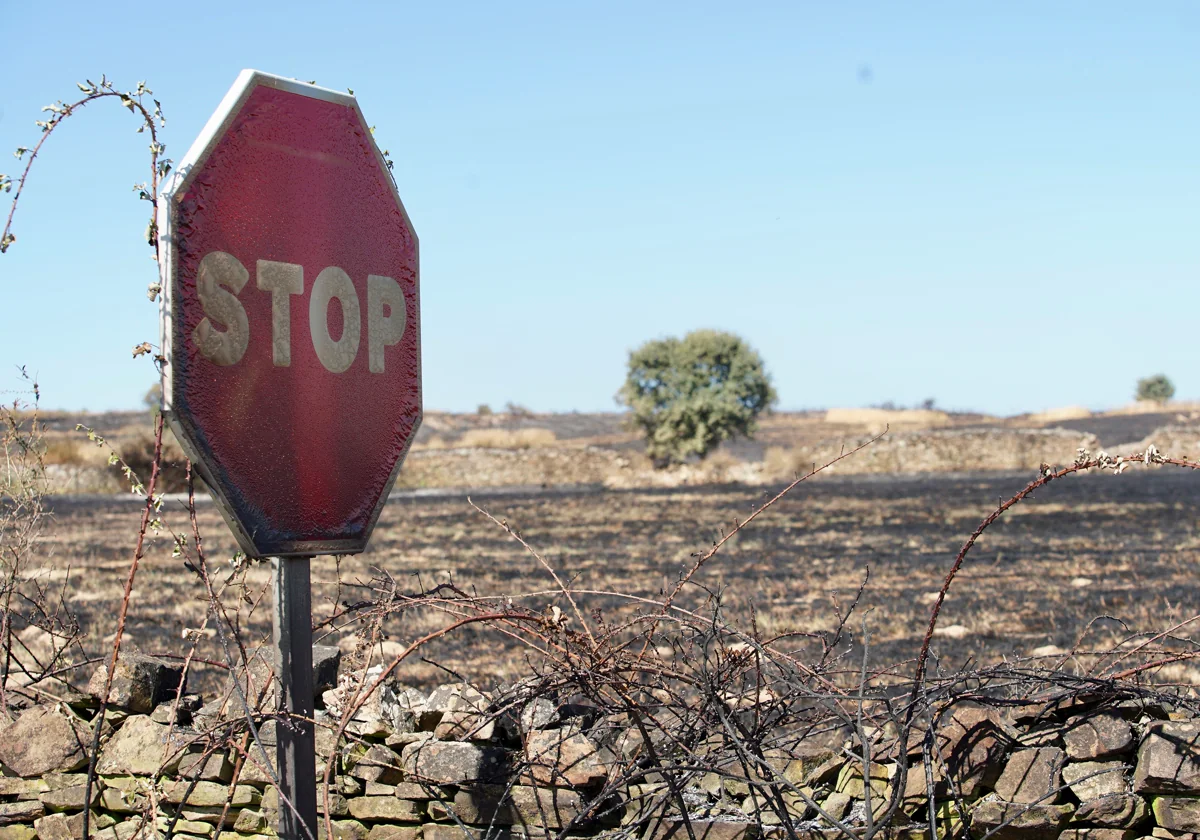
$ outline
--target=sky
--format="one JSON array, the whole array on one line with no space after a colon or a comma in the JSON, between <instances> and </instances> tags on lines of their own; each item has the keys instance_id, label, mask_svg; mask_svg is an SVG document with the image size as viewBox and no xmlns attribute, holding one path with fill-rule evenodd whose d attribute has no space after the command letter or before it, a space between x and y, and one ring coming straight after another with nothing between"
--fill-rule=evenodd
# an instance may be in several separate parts
<instances>
[{"instance_id":1,"label":"sky","mask_svg":"<svg viewBox=\"0 0 1200 840\"><path fill-rule=\"evenodd\" d=\"M78 94L75 82L105 74L126 89L145 79L164 107L166 155L181 158L241 69L250 67L354 92L381 145L390 150L400 193L420 238L425 410L469 411L513 402L537 411L612 411L629 351L647 340L709 327L737 332L761 354L785 409L935 401L944 408L1011 414L1070 404L1101 408L1129 402L1137 377L1165 371L1183 398L1200 398L1200 5L1191 2L767 3L662 2L256 3L214 1L201 4L4 3L0 151L34 144L42 105ZM37 376L45 408L134 409L157 375L148 358L132 359L133 345L158 340L157 309L144 292L157 273L143 236L149 209L130 189L148 174L147 140L127 111L107 101L76 114L51 137L34 167L13 225L17 240L0 264L0 397L14 398L19 364ZM4 152L0 171L16 176L19 164Z\"/></svg>"}]
</instances>

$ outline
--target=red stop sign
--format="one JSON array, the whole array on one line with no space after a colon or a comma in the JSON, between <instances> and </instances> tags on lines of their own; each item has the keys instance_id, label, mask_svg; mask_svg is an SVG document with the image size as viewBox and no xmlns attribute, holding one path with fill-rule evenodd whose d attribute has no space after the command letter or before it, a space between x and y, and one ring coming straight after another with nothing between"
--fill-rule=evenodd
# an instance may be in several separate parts
<instances>
[{"instance_id":1,"label":"red stop sign","mask_svg":"<svg viewBox=\"0 0 1200 840\"><path fill-rule=\"evenodd\" d=\"M421 420L418 241L387 167L353 96L253 71L243 72L182 162L159 201L163 283L164 406L180 442L211 489L242 549L251 556L351 553L363 550Z\"/></svg>"}]
</instances>

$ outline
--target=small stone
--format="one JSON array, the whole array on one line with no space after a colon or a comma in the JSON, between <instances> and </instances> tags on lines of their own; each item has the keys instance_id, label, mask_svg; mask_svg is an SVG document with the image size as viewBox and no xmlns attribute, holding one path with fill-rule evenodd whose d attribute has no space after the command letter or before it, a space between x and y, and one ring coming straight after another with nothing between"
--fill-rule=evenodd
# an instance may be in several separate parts
<instances>
[{"instance_id":1,"label":"small stone","mask_svg":"<svg viewBox=\"0 0 1200 840\"><path fill-rule=\"evenodd\" d=\"M40 818L33 823L39 840L81 840L82 834L83 813L73 815L53 814ZM92 811L89 828L93 833L100 829L106 828L116 823L112 818Z\"/></svg>"},{"instance_id":2,"label":"small stone","mask_svg":"<svg viewBox=\"0 0 1200 840\"><path fill-rule=\"evenodd\" d=\"M1063 768L1062 775L1064 781L1081 802L1097 799L1103 796L1128 793L1129 787L1126 779L1127 765L1120 761L1098 762L1071 762Z\"/></svg>"},{"instance_id":3,"label":"small stone","mask_svg":"<svg viewBox=\"0 0 1200 840\"><path fill-rule=\"evenodd\" d=\"M174 820L174 831L204 837L211 837L216 831L215 826L207 823L187 820L181 818ZM171 824L172 818L166 815L161 815L156 821L156 825L160 826L163 833Z\"/></svg>"},{"instance_id":4,"label":"small stone","mask_svg":"<svg viewBox=\"0 0 1200 840\"><path fill-rule=\"evenodd\" d=\"M1097 799L1082 802L1074 814L1074 820L1079 823L1121 828L1135 828L1144 822L1148 814L1146 803L1140 796L1127 793L1103 796Z\"/></svg>"},{"instance_id":5,"label":"small stone","mask_svg":"<svg viewBox=\"0 0 1200 840\"><path fill-rule=\"evenodd\" d=\"M435 798L435 793L427 786L410 782L403 782L395 786L393 794L397 797L402 799L419 800L426 800Z\"/></svg>"},{"instance_id":6,"label":"small stone","mask_svg":"<svg viewBox=\"0 0 1200 840\"><path fill-rule=\"evenodd\" d=\"M1132 749L1134 745L1133 733L1128 722L1115 714L1099 714L1091 716L1083 716L1070 719L1064 727L1064 738L1067 755L1073 760L1094 760L1122 754Z\"/></svg>"},{"instance_id":7,"label":"small stone","mask_svg":"<svg viewBox=\"0 0 1200 840\"><path fill-rule=\"evenodd\" d=\"M1011 754L1000 777L995 784L995 790L998 796L1007 802L1053 804L1059 799L1060 778L1064 757L1063 750L1056 747L1041 747L1018 750Z\"/></svg>"},{"instance_id":8,"label":"small stone","mask_svg":"<svg viewBox=\"0 0 1200 840\"><path fill-rule=\"evenodd\" d=\"M821 810L833 819L840 820L844 818L853 801L851 796L842 792L835 792L830 794L821 804Z\"/></svg>"},{"instance_id":9,"label":"small stone","mask_svg":"<svg viewBox=\"0 0 1200 840\"><path fill-rule=\"evenodd\" d=\"M17 775L28 778L40 776L53 771L70 771L88 765L87 757L91 742L91 730L88 725L53 706L35 706L22 713L18 720L5 730L4 737L0 739L0 762Z\"/></svg>"},{"instance_id":10,"label":"small stone","mask_svg":"<svg viewBox=\"0 0 1200 840\"><path fill-rule=\"evenodd\" d=\"M193 782L180 781L164 781L162 785L163 798L167 803L192 807L197 806L222 806L228 802L231 807L239 809L256 805L261 801L261 795L255 787L244 784L235 785L231 796L227 785L215 782Z\"/></svg>"},{"instance_id":11,"label":"small stone","mask_svg":"<svg viewBox=\"0 0 1200 840\"><path fill-rule=\"evenodd\" d=\"M470 827L453 824L426 823L422 829L422 840L517 840L507 827L494 826L490 827Z\"/></svg>"},{"instance_id":12,"label":"small stone","mask_svg":"<svg viewBox=\"0 0 1200 840\"><path fill-rule=\"evenodd\" d=\"M1179 832L1196 833L1200 832L1200 799L1191 798L1158 796L1153 799L1152 810L1157 825L1170 831Z\"/></svg>"},{"instance_id":13,"label":"small stone","mask_svg":"<svg viewBox=\"0 0 1200 840\"><path fill-rule=\"evenodd\" d=\"M50 789L44 778L37 778L27 779L16 777L6 777L0 776L0 796L21 799L37 799L38 795Z\"/></svg>"},{"instance_id":14,"label":"small stone","mask_svg":"<svg viewBox=\"0 0 1200 840\"><path fill-rule=\"evenodd\" d=\"M1136 793L1189 793L1200 789L1200 723L1168 721L1151 725L1139 750L1133 786Z\"/></svg>"},{"instance_id":15,"label":"small stone","mask_svg":"<svg viewBox=\"0 0 1200 840\"><path fill-rule=\"evenodd\" d=\"M367 796L395 796L396 785L392 784L387 784L371 781L365 782L365 790L361 792Z\"/></svg>"},{"instance_id":16,"label":"small stone","mask_svg":"<svg viewBox=\"0 0 1200 840\"><path fill-rule=\"evenodd\" d=\"M423 813L416 803L391 797L356 797L348 801L349 813L356 819L364 821L412 822L421 822Z\"/></svg>"},{"instance_id":17,"label":"small stone","mask_svg":"<svg viewBox=\"0 0 1200 840\"><path fill-rule=\"evenodd\" d=\"M965 703L955 706L949 720L944 722L935 734L934 747L943 758L960 796L970 799L976 796L981 790L994 784L1003 769L1002 759L1006 750L1007 738L997 712L989 707Z\"/></svg>"}]
</instances>

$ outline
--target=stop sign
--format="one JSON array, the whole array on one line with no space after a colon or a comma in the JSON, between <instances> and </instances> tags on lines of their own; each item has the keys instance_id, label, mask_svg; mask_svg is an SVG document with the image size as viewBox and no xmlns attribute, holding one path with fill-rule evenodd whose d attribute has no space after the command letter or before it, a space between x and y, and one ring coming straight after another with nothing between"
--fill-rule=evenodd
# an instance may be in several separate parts
<instances>
[{"instance_id":1,"label":"stop sign","mask_svg":"<svg viewBox=\"0 0 1200 840\"><path fill-rule=\"evenodd\" d=\"M363 551L421 419L418 241L389 171L354 96L254 71L243 71L180 165L158 202L163 299L164 408L185 451L211 489L243 551L252 556L296 556Z\"/></svg>"}]
</instances>

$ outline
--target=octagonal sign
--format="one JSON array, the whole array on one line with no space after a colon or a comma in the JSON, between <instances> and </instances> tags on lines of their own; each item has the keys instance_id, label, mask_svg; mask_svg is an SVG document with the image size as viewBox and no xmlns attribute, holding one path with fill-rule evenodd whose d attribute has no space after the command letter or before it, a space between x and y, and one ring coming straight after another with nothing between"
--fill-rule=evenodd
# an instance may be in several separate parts
<instances>
[{"instance_id":1,"label":"octagonal sign","mask_svg":"<svg viewBox=\"0 0 1200 840\"><path fill-rule=\"evenodd\" d=\"M421 419L418 242L387 165L353 96L254 71L243 71L182 162L158 201L163 296L164 408L185 451L207 483L244 552L252 556L296 556L363 551Z\"/></svg>"}]
</instances>

